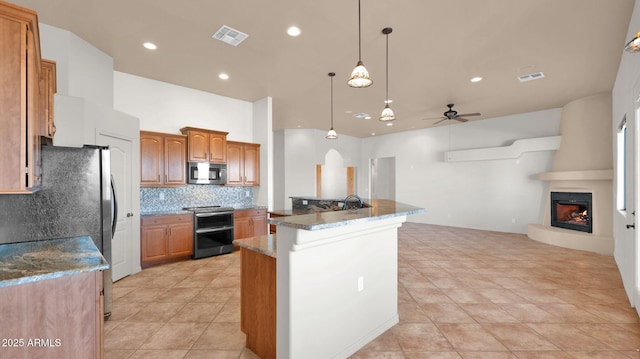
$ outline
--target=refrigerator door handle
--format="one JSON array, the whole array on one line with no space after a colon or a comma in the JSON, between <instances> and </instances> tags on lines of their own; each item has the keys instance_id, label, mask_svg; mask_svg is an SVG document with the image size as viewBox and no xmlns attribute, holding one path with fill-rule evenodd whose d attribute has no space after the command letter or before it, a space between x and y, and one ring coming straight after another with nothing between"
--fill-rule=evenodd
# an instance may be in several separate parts
<instances>
[{"instance_id":1,"label":"refrigerator door handle","mask_svg":"<svg viewBox=\"0 0 640 359\"><path fill-rule=\"evenodd\" d=\"M116 187L113 175L111 175L111 180L112 202L112 239L115 234L116 229L117 225L118 211L118 204Z\"/></svg>"}]
</instances>

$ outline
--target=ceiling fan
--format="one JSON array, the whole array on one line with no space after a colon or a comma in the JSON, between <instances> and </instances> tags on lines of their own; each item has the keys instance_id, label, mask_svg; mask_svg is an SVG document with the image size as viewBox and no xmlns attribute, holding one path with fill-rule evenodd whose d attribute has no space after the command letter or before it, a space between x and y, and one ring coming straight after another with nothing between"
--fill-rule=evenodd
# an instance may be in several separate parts
<instances>
[{"instance_id":1,"label":"ceiling fan","mask_svg":"<svg viewBox=\"0 0 640 359\"><path fill-rule=\"evenodd\" d=\"M466 122L469 120L463 117L476 116L482 115L479 113L471 113L458 115L458 114L459 113L451 108L455 105L453 104L447 104L448 110L444 112L442 117L430 118L424 120L439 119L441 120L436 122L435 121L434 125L446 120L455 120L461 122Z\"/></svg>"}]
</instances>

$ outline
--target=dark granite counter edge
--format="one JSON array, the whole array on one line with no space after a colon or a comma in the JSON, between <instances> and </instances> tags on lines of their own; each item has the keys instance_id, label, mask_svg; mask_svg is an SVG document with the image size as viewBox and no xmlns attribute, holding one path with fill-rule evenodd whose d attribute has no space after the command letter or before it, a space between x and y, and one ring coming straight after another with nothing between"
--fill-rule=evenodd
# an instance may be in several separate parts
<instances>
[{"instance_id":1,"label":"dark granite counter edge","mask_svg":"<svg viewBox=\"0 0 640 359\"><path fill-rule=\"evenodd\" d=\"M68 276L82 273L109 269L109 264L99 251L89 236L77 237L7 244L0 245L1 249L0 262L5 268L0 269L0 288ZM60 253L71 253L70 257L62 258ZM27 263L29 268L18 268L21 263ZM29 258L24 261L24 255L37 256L37 258ZM3 275L2 271L6 270L7 265L10 274ZM47 260L55 262L49 268ZM16 276L14 272L26 272ZM48 251L56 252L47 255ZM19 265L12 265L12 261Z\"/></svg>"}]
</instances>

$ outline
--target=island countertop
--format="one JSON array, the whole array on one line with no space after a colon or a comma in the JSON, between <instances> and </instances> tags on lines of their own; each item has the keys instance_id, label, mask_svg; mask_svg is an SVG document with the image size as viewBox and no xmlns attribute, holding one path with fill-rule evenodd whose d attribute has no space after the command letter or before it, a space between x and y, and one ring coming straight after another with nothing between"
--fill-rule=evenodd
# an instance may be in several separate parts
<instances>
[{"instance_id":1,"label":"island countertop","mask_svg":"<svg viewBox=\"0 0 640 359\"><path fill-rule=\"evenodd\" d=\"M72 275L79 273L108 269L109 265L89 236L75 237L0 245L0 287L4 287L26 283Z\"/></svg>"},{"instance_id":2,"label":"island countertop","mask_svg":"<svg viewBox=\"0 0 640 359\"><path fill-rule=\"evenodd\" d=\"M270 257L276 258L277 245L276 238L275 234L271 235L265 235L245 238L241 239L237 239L233 241L233 244L237 245L240 247L260 253L266 255Z\"/></svg>"},{"instance_id":3,"label":"island countertop","mask_svg":"<svg viewBox=\"0 0 640 359\"><path fill-rule=\"evenodd\" d=\"M307 230L318 230L337 227L357 223L425 212L424 208L417 207L390 200L382 199L364 200L370 207L361 208L354 210L331 211L289 216L269 218L268 222L275 225Z\"/></svg>"}]
</instances>

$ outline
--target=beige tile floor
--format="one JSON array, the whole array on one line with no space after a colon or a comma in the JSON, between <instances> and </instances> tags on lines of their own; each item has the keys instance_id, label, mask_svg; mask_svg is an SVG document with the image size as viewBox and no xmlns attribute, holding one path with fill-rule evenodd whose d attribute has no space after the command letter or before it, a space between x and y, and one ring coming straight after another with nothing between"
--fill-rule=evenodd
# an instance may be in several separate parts
<instances>
[{"instance_id":1,"label":"beige tile floor","mask_svg":"<svg viewBox=\"0 0 640 359\"><path fill-rule=\"evenodd\" d=\"M399 323L355 354L353 358L417 359L486 358L640 358L640 319L627 300L613 257L551 246L529 240L525 235L510 234L412 223L406 223L399 231ZM257 358L244 344L245 338L239 328L239 255L235 252L228 255L180 262L151 268L114 283L114 304L112 318L105 323L105 342L106 358Z\"/></svg>"}]
</instances>

